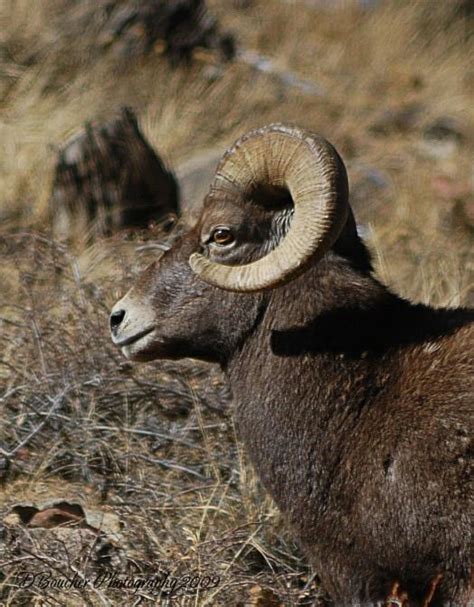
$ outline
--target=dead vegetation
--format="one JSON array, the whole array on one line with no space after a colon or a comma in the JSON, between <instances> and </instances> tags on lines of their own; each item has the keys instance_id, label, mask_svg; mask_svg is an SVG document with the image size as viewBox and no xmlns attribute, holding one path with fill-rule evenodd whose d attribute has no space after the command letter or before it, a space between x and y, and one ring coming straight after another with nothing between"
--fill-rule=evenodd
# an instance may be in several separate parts
<instances>
[{"instance_id":1,"label":"dead vegetation","mask_svg":"<svg viewBox=\"0 0 474 607\"><path fill-rule=\"evenodd\" d=\"M109 120L123 105L134 108L147 138L173 167L205 150L224 148L246 129L272 121L292 121L321 132L337 145L348 165L355 212L375 254L379 276L407 297L440 305L472 304L474 210L472 167L472 18L457 15L458 3L404 2L386 1L366 9L351 1L336 9L324 9L315 2L259 1L245 3L208 1L208 7L224 30L236 33L239 51L234 63L223 63L213 51L194 50L191 62L175 66L166 59L160 46L126 61L111 46L98 52L96 42L106 17L100 12L77 34L93 4L68 0L47 0L32 11L27 0L6 0L0 31L0 217L3 221L0 242L0 495L0 528L0 603L25 606L46 595L51 604L83 605L136 604L139 592L150 605L160 596L162 605L309 605L319 601L319 589L272 504L265 496L236 441L229 409L230 396L217 370L191 362L130 366L111 345L106 324L110 306L141 267L160 252L153 247L164 235L120 235L84 250L52 241L45 224L58 147L87 120ZM132 576L220 576L217 586L172 597L160 591L96 587L61 589L20 588L18 574L25 569L86 578L103 571ZM95 534L76 521L51 531L9 519L15 504L58 499L118 516L121 536L110 538L105 529Z\"/></svg>"},{"instance_id":2,"label":"dead vegetation","mask_svg":"<svg viewBox=\"0 0 474 607\"><path fill-rule=\"evenodd\" d=\"M49 222L56 238L78 240L87 235L89 241L127 229L140 230L162 221L169 222L170 229L180 212L179 200L180 196L179 187L173 174L162 162L158 154L147 142L140 131L136 117L129 108L122 108L121 113L108 123L87 123L83 131L65 143L58 156L55 171L49 208L50 214Z\"/></svg>"},{"instance_id":3,"label":"dead vegetation","mask_svg":"<svg viewBox=\"0 0 474 607\"><path fill-rule=\"evenodd\" d=\"M204 365L164 363L150 367L135 367L124 361L111 345L106 329L109 307L117 292L119 275L128 281L146 259L131 261L119 251L134 246L129 242L111 242L98 246L93 264L108 265L111 273L99 283L84 276L78 260L67 249L34 233L4 236L1 241L1 256L10 268L10 305L2 306L2 407L0 417L2 456L7 463L1 481L1 507L6 519L0 558L9 605L23 605L44 590L17 588L22 570L39 572L50 568L72 578L77 570L85 578L97 576L99 571L120 571L122 576L148 577L165 572L180 580L184 575L219 576L219 584L211 590L179 604L192 604L209 599L211 604L237 604L257 583L277 590L285 605L315 594L315 590L300 577L305 568L294 554L294 545L284 531L281 539L273 537L268 521L275 518L275 511L255 486L255 480L236 444L232 423L228 414L229 394L218 373ZM40 498L55 498L100 509L117 516L123 526L119 539L87 531L76 521L49 534L42 527L14 524L7 516L15 513L14 505ZM47 595L70 604L101 604L94 586L58 594L54 588ZM104 600L123 605L123 592L104 591Z\"/></svg>"}]
</instances>

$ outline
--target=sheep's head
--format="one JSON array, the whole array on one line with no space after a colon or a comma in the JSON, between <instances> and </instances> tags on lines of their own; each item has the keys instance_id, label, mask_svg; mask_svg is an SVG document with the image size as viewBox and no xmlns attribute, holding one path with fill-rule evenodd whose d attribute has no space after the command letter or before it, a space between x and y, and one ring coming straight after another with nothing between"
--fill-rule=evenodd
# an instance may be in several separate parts
<instances>
[{"instance_id":1,"label":"sheep's head","mask_svg":"<svg viewBox=\"0 0 474 607\"><path fill-rule=\"evenodd\" d=\"M347 178L343 164L334 148L324 139L300 129L276 124L252 131L241 138L224 156L218 168L197 226L178 241L156 262L146 269L136 284L114 307L111 317L112 338L128 358L136 360L163 358L195 357L213 361L223 361L242 342L255 325L268 291L289 282L319 260L336 241L350 219L353 230L353 221L347 201Z\"/></svg>"}]
</instances>

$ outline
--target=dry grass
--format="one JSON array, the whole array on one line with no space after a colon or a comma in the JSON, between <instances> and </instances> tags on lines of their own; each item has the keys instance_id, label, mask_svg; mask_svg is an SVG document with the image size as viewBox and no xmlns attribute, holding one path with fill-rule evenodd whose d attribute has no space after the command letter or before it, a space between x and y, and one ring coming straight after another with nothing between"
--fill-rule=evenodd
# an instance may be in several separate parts
<instances>
[{"instance_id":1,"label":"dry grass","mask_svg":"<svg viewBox=\"0 0 474 607\"><path fill-rule=\"evenodd\" d=\"M125 525L107 565L121 572L149 575L159 566L177 576L191 572L220 574L222 581L215 590L174 600L179 605L305 605L318 601L318 588L270 500L265 496L235 439L229 408L229 395L217 370L191 362L129 366L110 345L107 329L108 309L154 252L134 253L138 242L120 236L85 251L55 243L34 230L45 214L56 147L87 119L110 116L123 104L135 108L148 138L174 166L204 149L227 146L247 128L275 120L296 122L327 135L337 146L348 163L356 210L376 257L379 276L405 296L439 305L459 305L472 299L474 211L472 171L473 78L468 61L473 50L467 21L451 19L451 3L385 1L375 10L362 11L353 1L337 11L312 8L310 2L256 1L246 10L235 9L230 1L208 3L224 26L236 33L242 49L271 58L274 73L259 72L243 60L221 69L210 54L198 53L192 65L172 69L158 52L124 66L111 50L100 54L93 49L102 16L92 22L86 17L95 3L45 0L32 11L28 0L4 0L0 37L0 216L6 220L0 236L0 443L12 462L0 488L0 520L17 501L56 496L82 500L86 505L118 514ZM5 575L0 600L9 605L36 604L35 592L16 588L14 575L21 567L54 568L72 576L75 569L85 575L99 566L92 552L54 551L30 530L0 526L0 576ZM48 594L51 605L134 604L136 597L113 590L90 590ZM443 146L426 138L425 129L442 116L454 120L462 137ZM284 83L289 72L324 89L323 95L310 94ZM410 124L390 124L390 116L407 106L417 109Z\"/></svg>"},{"instance_id":2,"label":"dry grass","mask_svg":"<svg viewBox=\"0 0 474 607\"><path fill-rule=\"evenodd\" d=\"M81 262L66 249L38 235L7 235L1 239L1 257L11 268L11 285L20 292L18 299L10 292L10 305L2 305L1 370L4 386L0 416L0 441L13 463L1 486L0 508L5 516L14 503L58 496L118 514L124 525L120 545L115 546L106 567L119 567L122 574L150 576L164 569L177 578L189 573L219 575L222 580L217 589L179 604L238 604L257 583L277 589L282 601L301 604L309 592L301 578L304 567L295 555L295 547L283 529L281 538L272 536L279 525L276 510L264 496L236 443L233 426L228 414L229 394L216 370L191 362L178 365L164 362L145 367L129 365L111 345L106 329L108 310L117 292L119 276L129 282L146 259L129 267L131 256L119 255L130 247L130 242L116 241L100 244L88 265L91 276L96 262L116 270L98 284L80 270ZM9 605L26 604L36 593L16 588L14 573L23 568L39 571L49 567L72 577L76 569L88 578L97 570L98 562L89 549L76 556L66 542L60 554L69 554L70 562L56 554L49 543L29 530L9 529L0 563L4 572ZM92 588L82 592L50 593L55 600L81 605L99 600ZM110 590L104 598L122 604L119 593Z\"/></svg>"}]
</instances>

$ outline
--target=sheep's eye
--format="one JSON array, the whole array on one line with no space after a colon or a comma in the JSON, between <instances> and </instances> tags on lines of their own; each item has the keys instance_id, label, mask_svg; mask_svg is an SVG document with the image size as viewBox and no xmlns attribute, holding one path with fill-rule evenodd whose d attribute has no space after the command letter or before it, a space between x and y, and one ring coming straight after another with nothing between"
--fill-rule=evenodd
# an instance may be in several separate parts
<instances>
[{"instance_id":1,"label":"sheep's eye","mask_svg":"<svg viewBox=\"0 0 474 607\"><path fill-rule=\"evenodd\" d=\"M223 227L219 227L214 230L211 235L211 241L216 244L221 246L228 245L234 242L234 236L231 230L227 228Z\"/></svg>"}]
</instances>

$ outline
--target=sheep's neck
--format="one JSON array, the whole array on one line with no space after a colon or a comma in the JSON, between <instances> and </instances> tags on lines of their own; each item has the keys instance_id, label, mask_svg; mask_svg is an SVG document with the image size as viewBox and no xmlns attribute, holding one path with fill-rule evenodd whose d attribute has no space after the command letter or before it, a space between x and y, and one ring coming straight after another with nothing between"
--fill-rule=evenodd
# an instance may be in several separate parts
<instances>
[{"instance_id":1,"label":"sheep's neck","mask_svg":"<svg viewBox=\"0 0 474 607\"><path fill-rule=\"evenodd\" d=\"M353 424L366 388L368 376L374 372L371 358L361 347L363 327L358 328L359 335L345 336L354 326L354 312L358 310L366 318L381 302L398 301L370 276L358 273L337 257L286 286L271 293L265 312L258 326L228 363L227 370L235 402L238 428L262 480L280 504L287 512L295 500L301 502L302 497L291 493L309 485L302 476L307 474L326 483L322 470L328 470L337 463L339 443L344 432Z\"/></svg>"},{"instance_id":2,"label":"sheep's neck","mask_svg":"<svg viewBox=\"0 0 474 607\"><path fill-rule=\"evenodd\" d=\"M263 483L296 526L306 529L317 522L316 512L323 517L335 486L344 488L344 481L337 476L347 472L347 444L358 444L360 426L377 411L385 419L381 408L396 400L397 386L404 382L406 355L419 345L452 332L467 321L463 312L453 313L448 310L433 310L421 305L413 305L392 294L369 274L358 271L342 258L332 255L289 285L271 292L262 317L239 351L235 352L226 369L234 396L237 426ZM312 519L304 522L305 502ZM428 355L417 350L417 359ZM298 511L293 511L294 504L298 504Z\"/></svg>"}]
</instances>

